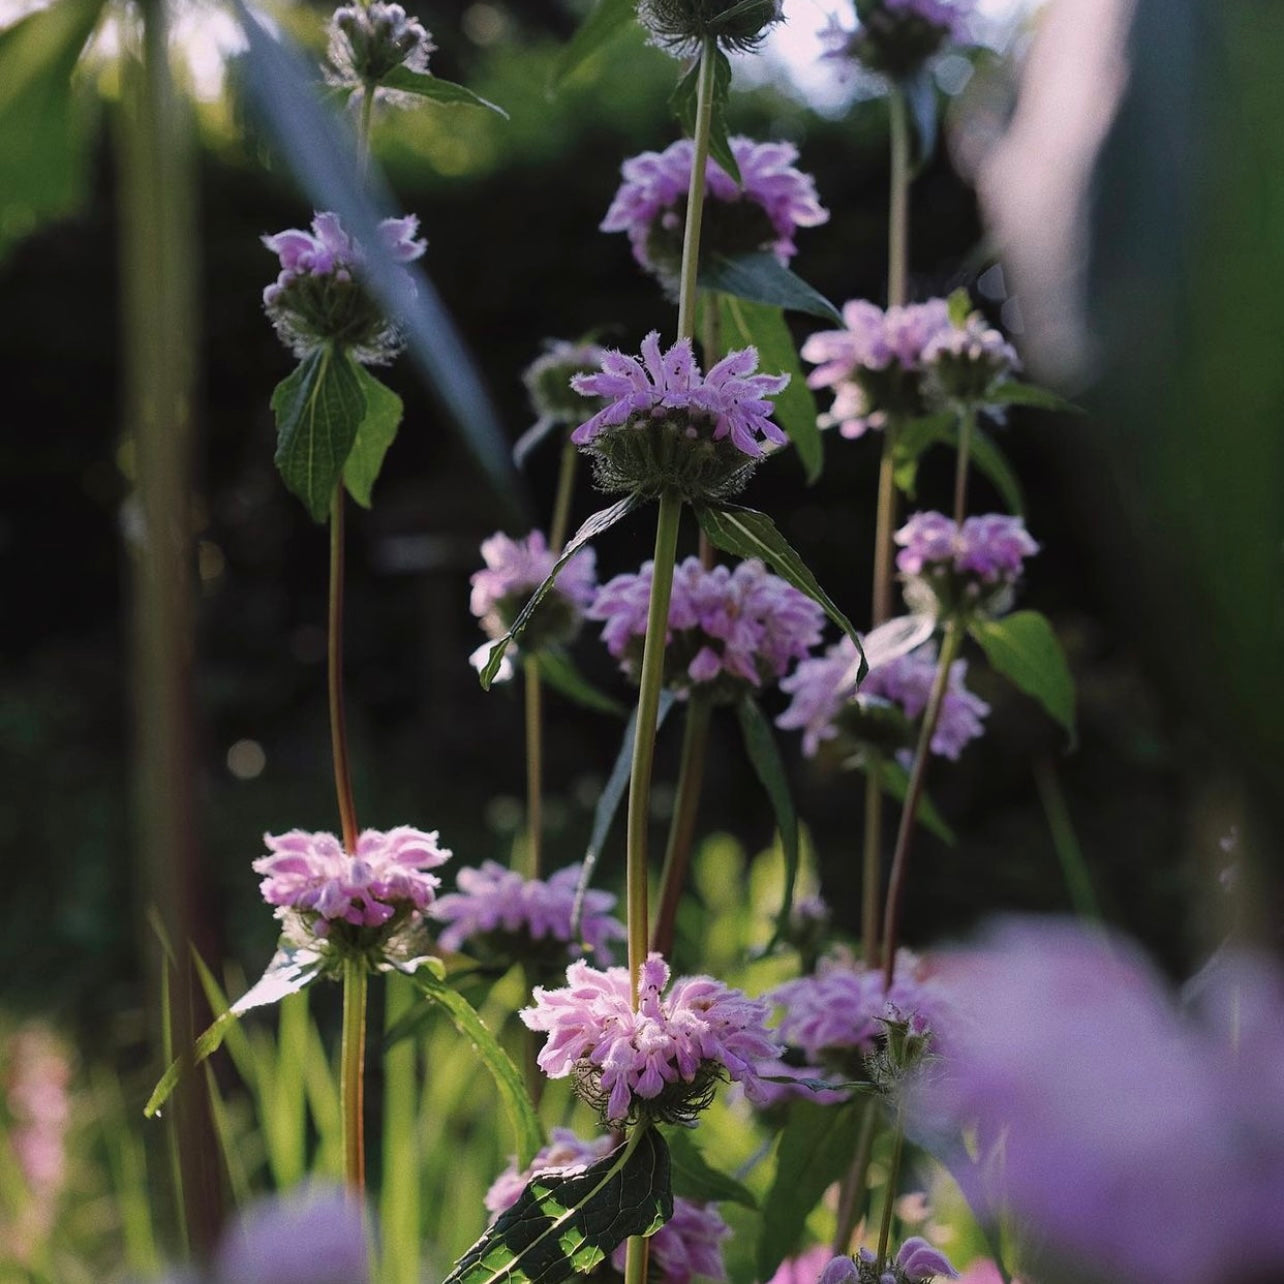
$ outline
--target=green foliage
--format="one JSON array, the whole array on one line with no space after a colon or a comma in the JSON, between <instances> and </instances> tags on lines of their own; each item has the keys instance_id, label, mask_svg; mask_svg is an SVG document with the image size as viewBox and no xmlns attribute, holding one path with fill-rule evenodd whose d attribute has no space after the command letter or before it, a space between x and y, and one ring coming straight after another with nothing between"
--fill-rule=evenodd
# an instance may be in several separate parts
<instances>
[{"instance_id":1,"label":"green foliage","mask_svg":"<svg viewBox=\"0 0 1284 1284\"><path fill-rule=\"evenodd\" d=\"M628 1237L653 1235L673 1214L669 1150L662 1136L650 1126L635 1128L625 1145L572 1177L553 1172L534 1176L512 1208L505 1211L458 1263L444 1284L553 1284L594 1268Z\"/></svg>"},{"instance_id":2,"label":"green foliage","mask_svg":"<svg viewBox=\"0 0 1284 1284\"><path fill-rule=\"evenodd\" d=\"M788 373L791 381L774 399L774 417L797 450L809 484L819 479L823 466L823 439L818 426L815 398L808 387L795 344L785 322L782 308L720 293L717 297L724 349L728 350L748 346L757 348L760 369L770 373Z\"/></svg>"},{"instance_id":3,"label":"green foliage","mask_svg":"<svg viewBox=\"0 0 1284 1284\"><path fill-rule=\"evenodd\" d=\"M628 711L621 703L593 686L582 674L568 653L561 648L543 647L537 654L537 663L540 676L554 689L567 698L587 709L624 718Z\"/></svg>"},{"instance_id":4,"label":"green foliage","mask_svg":"<svg viewBox=\"0 0 1284 1284\"><path fill-rule=\"evenodd\" d=\"M875 768L882 791L897 802L904 803L907 794L909 777L907 772L897 761L879 757ZM917 821L929 832L952 847L956 841L955 833L945 822L930 797L924 791L919 798L916 814Z\"/></svg>"},{"instance_id":5,"label":"green foliage","mask_svg":"<svg viewBox=\"0 0 1284 1284\"><path fill-rule=\"evenodd\" d=\"M700 1202L736 1203L749 1209L757 1209L758 1201L749 1189L735 1179L709 1165L702 1152L696 1145L691 1130L678 1127L664 1127L661 1131L669 1147L673 1192L677 1196Z\"/></svg>"},{"instance_id":6,"label":"green foliage","mask_svg":"<svg viewBox=\"0 0 1284 1284\"><path fill-rule=\"evenodd\" d=\"M1024 692L1037 700L1051 716L1063 725L1073 740L1075 733L1075 689L1063 650L1048 620L1037 612L1026 609L996 620L977 619L969 627L970 635L983 649L991 666Z\"/></svg>"},{"instance_id":7,"label":"green foliage","mask_svg":"<svg viewBox=\"0 0 1284 1284\"><path fill-rule=\"evenodd\" d=\"M986 404L997 406L1017 405L1031 407L1064 413L1083 414L1082 408L1049 390L1032 384L1014 380L1010 380L999 384L986 392Z\"/></svg>"},{"instance_id":8,"label":"green foliage","mask_svg":"<svg viewBox=\"0 0 1284 1284\"><path fill-rule=\"evenodd\" d=\"M726 122L726 107L729 96L732 72L729 59L720 49L713 52L714 63L712 105L710 124L710 155L738 185L741 181L740 170L730 146ZM686 136L693 137L695 132L702 59L696 58L671 95L670 104Z\"/></svg>"},{"instance_id":9,"label":"green foliage","mask_svg":"<svg viewBox=\"0 0 1284 1284\"><path fill-rule=\"evenodd\" d=\"M430 74L417 72L406 66L400 66L387 73L379 82L382 87L412 94L441 105L485 108L508 120L508 113L502 108L462 85Z\"/></svg>"},{"instance_id":10,"label":"green foliage","mask_svg":"<svg viewBox=\"0 0 1284 1284\"><path fill-rule=\"evenodd\" d=\"M60 0L0 31L0 257L42 219L72 213L83 201L87 186L88 133L85 104L76 94L71 78L84 46L96 26L103 5L102 0Z\"/></svg>"},{"instance_id":11,"label":"green foliage","mask_svg":"<svg viewBox=\"0 0 1284 1284\"><path fill-rule=\"evenodd\" d=\"M716 254L702 255L699 267L698 283L702 289L717 291L753 302L811 315L842 325L841 315L833 304L805 281L779 262L769 250L731 256Z\"/></svg>"},{"instance_id":12,"label":"green foliage","mask_svg":"<svg viewBox=\"0 0 1284 1284\"><path fill-rule=\"evenodd\" d=\"M895 469L894 476L897 487L912 500L915 496L918 466L922 455L934 444L946 444L957 451L960 436L958 415L951 412L942 412L909 421L902 425L897 435L894 449ZM974 425L969 436L970 462L992 483L1010 512L1019 515L1024 513L1024 498L1019 478L998 445L978 425Z\"/></svg>"},{"instance_id":13,"label":"green foliage","mask_svg":"<svg viewBox=\"0 0 1284 1284\"><path fill-rule=\"evenodd\" d=\"M560 90L567 79L586 61L630 26L635 16L635 0L598 0L554 64L549 86L551 93Z\"/></svg>"},{"instance_id":14,"label":"green foliage","mask_svg":"<svg viewBox=\"0 0 1284 1284\"><path fill-rule=\"evenodd\" d=\"M395 438L403 416L403 404L399 396L377 379L365 367L357 365L359 385L365 399L365 412L360 422L342 471L345 487L357 503L366 508L372 507L371 492L381 470L385 455Z\"/></svg>"}]
</instances>

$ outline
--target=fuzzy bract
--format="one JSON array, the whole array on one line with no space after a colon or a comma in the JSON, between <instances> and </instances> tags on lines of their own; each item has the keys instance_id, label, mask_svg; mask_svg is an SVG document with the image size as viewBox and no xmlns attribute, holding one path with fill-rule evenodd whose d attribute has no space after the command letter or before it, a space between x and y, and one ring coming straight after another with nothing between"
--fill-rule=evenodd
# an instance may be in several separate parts
<instances>
[{"instance_id":1,"label":"fuzzy bract","mask_svg":"<svg viewBox=\"0 0 1284 1284\"><path fill-rule=\"evenodd\" d=\"M858 25L847 29L832 13L828 24L820 33L823 49L822 57L855 61L868 69L894 79L902 79L913 75L930 59L949 45L966 43L968 36L968 20L975 7L975 0L857 0Z\"/></svg>"},{"instance_id":2,"label":"fuzzy bract","mask_svg":"<svg viewBox=\"0 0 1284 1284\"><path fill-rule=\"evenodd\" d=\"M961 610L981 610L995 615L1009 608L1013 587L1022 574L1025 559L1040 551L1019 517L996 513L969 517L960 525L939 512L916 512L893 537L900 548L896 561L905 583L906 600L917 610L930 611L943 616Z\"/></svg>"},{"instance_id":3,"label":"fuzzy bract","mask_svg":"<svg viewBox=\"0 0 1284 1284\"><path fill-rule=\"evenodd\" d=\"M412 96L378 89L379 83L398 66L420 74L427 73L429 56L435 49L431 36L417 19L408 16L402 4L371 0L370 4L345 4L335 10L328 27L328 57L327 80L358 95L373 89L388 100L403 104L414 101Z\"/></svg>"}]
</instances>

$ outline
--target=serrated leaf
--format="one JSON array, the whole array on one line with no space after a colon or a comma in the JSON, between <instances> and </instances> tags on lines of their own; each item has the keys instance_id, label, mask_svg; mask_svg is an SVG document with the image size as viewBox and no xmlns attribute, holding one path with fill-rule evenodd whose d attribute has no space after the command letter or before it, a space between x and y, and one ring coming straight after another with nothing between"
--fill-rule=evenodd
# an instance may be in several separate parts
<instances>
[{"instance_id":1,"label":"serrated leaf","mask_svg":"<svg viewBox=\"0 0 1284 1284\"><path fill-rule=\"evenodd\" d=\"M639 494L633 492L608 508L597 512L586 519L562 551L548 576L534 591L531 597L519 613L508 632L491 647L489 658L479 673L482 688L488 690L498 672L509 643L517 641L540 603L552 588L561 569L571 558L593 539L612 527L645 501Z\"/></svg>"},{"instance_id":2,"label":"serrated leaf","mask_svg":"<svg viewBox=\"0 0 1284 1284\"><path fill-rule=\"evenodd\" d=\"M595 808L592 828L582 865L572 913L572 933L578 936L585 894L590 885L607 838L611 825L626 792L632 768L636 722L636 707L630 713L623 732L621 747ZM661 691L657 712L656 731L657 736L676 700L676 694L666 689Z\"/></svg>"},{"instance_id":3,"label":"serrated leaf","mask_svg":"<svg viewBox=\"0 0 1284 1284\"><path fill-rule=\"evenodd\" d=\"M752 345L757 349L760 370L790 374L790 383L773 398L775 420L786 433L797 450L809 485L819 479L823 466L823 440L818 424L815 398L808 387L795 344L779 307L719 293L717 297L725 349L729 350Z\"/></svg>"},{"instance_id":4,"label":"serrated leaf","mask_svg":"<svg viewBox=\"0 0 1284 1284\"><path fill-rule=\"evenodd\" d=\"M879 758L876 769L880 786L884 793L896 801L904 804L907 795L909 775L904 768L894 760ZM956 837L952 829L946 824L929 796L924 791L920 794L915 817L924 828L949 846L955 846Z\"/></svg>"},{"instance_id":5,"label":"serrated leaf","mask_svg":"<svg viewBox=\"0 0 1284 1284\"><path fill-rule=\"evenodd\" d=\"M833 622L845 632L855 645L861 657L858 680L862 679L868 668L860 638L850 621L825 593L810 570L765 513L738 505L699 503L694 506L701 529L715 546L742 558L755 557L765 562L779 576L818 603Z\"/></svg>"},{"instance_id":6,"label":"serrated leaf","mask_svg":"<svg viewBox=\"0 0 1284 1284\"><path fill-rule=\"evenodd\" d=\"M782 1260L798 1251L808 1216L830 1185L844 1177L857 1145L864 1109L875 1108L862 1102L826 1107L802 1099L789 1104L787 1122L781 1133L776 1153L776 1170L772 1185L762 1204L762 1223L757 1249L757 1279L770 1280Z\"/></svg>"},{"instance_id":7,"label":"serrated leaf","mask_svg":"<svg viewBox=\"0 0 1284 1284\"><path fill-rule=\"evenodd\" d=\"M899 90L903 93L915 143L913 167L916 173L921 172L931 160L937 146L939 113L938 96L934 78L930 66L923 65L915 73L899 81Z\"/></svg>"},{"instance_id":8,"label":"serrated leaf","mask_svg":"<svg viewBox=\"0 0 1284 1284\"><path fill-rule=\"evenodd\" d=\"M991 666L1021 690L1038 701L1051 716L1065 727L1073 740L1075 733L1075 689L1063 650L1048 620L1038 612L1025 609L996 620L979 619L970 624L969 633L982 648Z\"/></svg>"},{"instance_id":9,"label":"serrated leaf","mask_svg":"<svg viewBox=\"0 0 1284 1284\"><path fill-rule=\"evenodd\" d=\"M985 404L995 406L1015 405L1032 407L1065 413L1084 414L1083 409L1054 392L1035 385L1015 380L1007 380L989 389L985 395Z\"/></svg>"},{"instance_id":10,"label":"serrated leaf","mask_svg":"<svg viewBox=\"0 0 1284 1284\"><path fill-rule=\"evenodd\" d=\"M173 1061L155 1087L144 1108L144 1116L154 1116L177 1085L186 1062L193 1067L201 1063L220 1047L234 1022L247 1011L278 1002L283 998L303 989L321 974L322 957L315 951L281 945L261 978L225 1012L221 1013L197 1039L189 1058L180 1058Z\"/></svg>"},{"instance_id":11,"label":"serrated leaf","mask_svg":"<svg viewBox=\"0 0 1284 1284\"><path fill-rule=\"evenodd\" d=\"M713 254L702 256L699 268L698 282L701 288L718 291L754 302L776 306L788 311L800 312L842 324L841 315L832 303L800 277L784 266L767 250L732 256Z\"/></svg>"},{"instance_id":12,"label":"serrated leaf","mask_svg":"<svg viewBox=\"0 0 1284 1284\"><path fill-rule=\"evenodd\" d=\"M595 7L591 10L555 61L549 85L550 92L556 92L581 65L625 30L632 22L635 12L636 0L597 0Z\"/></svg>"},{"instance_id":13,"label":"serrated leaf","mask_svg":"<svg viewBox=\"0 0 1284 1284\"><path fill-rule=\"evenodd\" d=\"M427 969L420 969L412 979L427 998L441 1006L457 1029L472 1045L480 1061L491 1075L514 1130L516 1141L515 1148L519 1167L526 1167L543 1144L543 1133L521 1073L471 1005L455 990Z\"/></svg>"},{"instance_id":14,"label":"serrated leaf","mask_svg":"<svg viewBox=\"0 0 1284 1284\"><path fill-rule=\"evenodd\" d=\"M373 486L380 473L385 455L395 438L403 416L404 407L400 397L376 378L365 367L357 365L358 378L365 401L365 413L359 425L343 471L344 484L356 502L367 509L371 507Z\"/></svg>"},{"instance_id":15,"label":"serrated leaf","mask_svg":"<svg viewBox=\"0 0 1284 1284\"><path fill-rule=\"evenodd\" d=\"M315 350L274 390L271 401L279 437L274 461L285 485L303 503L315 521L326 521L336 487L365 413L365 398L354 362L331 344Z\"/></svg>"},{"instance_id":16,"label":"serrated leaf","mask_svg":"<svg viewBox=\"0 0 1284 1284\"><path fill-rule=\"evenodd\" d=\"M746 751L756 775L773 808L785 863L785 879L781 906L772 938L767 947L768 952L782 939L788 928L799 865L799 839L797 813L793 801L785 766L769 722L751 696L747 696L737 703L737 712Z\"/></svg>"},{"instance_id":17,"label":"serrated leaf","mask_svg":"<svg viewBox=\"0 0 1284 1284\"><path fill-rule=\"evenodd\" d=\"M568 654L563 650L549 647L539 650L537 661L540 675L550 686L564 696L585 708L623 718L627 716L628 710L622 703L594 687L580 672Z\"/></svg>"},{"instance_id":18,"label":"serrated leaf","mask_svg":"<svg viewBox=\"0 0 1284 1284\"><path fill-rule=\"evenodd\" d=\"M507 1209L460 1260L443 1284L554 1284L594 1268L629 1236L650 1236L673 1215L669 1150L664 1140L653 1127L640 1126L633 1131L625 1145L573 1176L554 1171L534 1175L512 1208Z\"/></svg>"},{"instance_id":19,"label":"serrated leaf","mask_svg":"<svg viewBox=\"0 0 1284 1284\"><path fill-rule=\"evenodd\" d=\"M13 23L0 33L0 255L44 218L70 213L83 202L88 185L86 102L75 93L71 78L83 49L98 22L103 0L60 0Z\"/></svg>"},{"instance_id":20,"label":"serrated leaf","mask_svg":"<svg viewBox=\"0 0 1284 1284\"><path fill-rule=\"evenodd\" d=\"M674 1195L693 1201L735 1203L755 1211L759 1205L753 1194L740 1182L712 1167L696 1145L689 1130L674 1127L661 1130L669 1147L673 1190Z\"/></svg>"},{"instance_id":21,"label":"serrated leaf","mask_svg":"<svg viewBox=\"0 0 1284 1284\"><path fill-rule=\"evenodd\" d=\"M387 73L378 83L382 87L412 94L437 103L450 106L464 106L484 108L509 120L509 115L504 109L462 85L430 74L418 72L403 65Z\"/></svg>"}]
</instances>

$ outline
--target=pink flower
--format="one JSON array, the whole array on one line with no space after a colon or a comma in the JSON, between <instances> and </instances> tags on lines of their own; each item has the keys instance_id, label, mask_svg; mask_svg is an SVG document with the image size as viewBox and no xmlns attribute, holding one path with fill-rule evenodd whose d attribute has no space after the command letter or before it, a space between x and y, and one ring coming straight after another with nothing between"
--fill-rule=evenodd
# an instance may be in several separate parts
<instances>
[{"instance_id":1,"label":"pink flower","mask_svg":"<svg viewBox=\"0 0 1284 1284\"><path fill-rule=\"evenodd\" d=\"M1000 514L968 517L960 527L951 519L937 512L921 512L913 515L893 537L902 550L897 556L897 568L907 576L918 577L941 571L952 571L959 577L989 585L1011 584L1020 576L1026 558L1038 552L1040 548L1027 532L1022 518Z\"/></svg>"},{"instance_id":2,"label":"pink flower","mask_svg":"<svg viewBox=\"0 0 1284 1284\"><path fill-rule=\"evenodd\" d=\"M707 977L682 978L662 997L671 973L661 956L652 953L642 967L639 980L639 1006L634 1009L627 968L600 971L581 961L569 965L565 989L534 988L534 1004L519 1013L527 1027L549 1034L537 1062L552 1079L576 1074L579 1086L612 1124L640 1115L673 1120L688 1119L706 1104L714 1079L723 1078L742 1083L751 1098L758 1089L758 1062L779 1054L765 1027L768 1005Z\"/></svg>"},{"instance_id":3,"label":"pink flower","mask_svg":"<svg viewBox=\"0 0 1284 1284\"><path fill-rule=\"evenodd\" d=\"M471 577L470 611L480 620L485 621L503 602L521 599L518 605L550 574L556 561L556 555L548 548L546 538L541 531L535 530L517 541L502 533L496 533L482 543L481 552L486 566ZM597 591L594 549L584 549L572 557L560 571L553 590L575 608L583 611L591 604ZM494 636L502 636L503 628Z\"/></svg>"},{"instance_id":4,"label":"pink flower","mask_svg":"<svg viewBox=\"0 0 1284 1284\"><path fill-rule=\"evenodd\" d=\"M911 1282L930 1279L936 1276L944 1276L957 1279L958 1273L944 1255L921 1237L915 1236L904 1241L895 1258L895 1264L904 1279Z\"/></svg>"},{"instance_id":5,"label":"pink flower","mask_svg":"<svg viewBox=\"0 0 1284 1284\"><path fill-rule=\"evenodd\" d=\"M833 1257L831 1250L826 1245L816 1245L796 1257L783 1261L766 1284L818 1284L822 1273Z\"/></svg>"}]
</instances>

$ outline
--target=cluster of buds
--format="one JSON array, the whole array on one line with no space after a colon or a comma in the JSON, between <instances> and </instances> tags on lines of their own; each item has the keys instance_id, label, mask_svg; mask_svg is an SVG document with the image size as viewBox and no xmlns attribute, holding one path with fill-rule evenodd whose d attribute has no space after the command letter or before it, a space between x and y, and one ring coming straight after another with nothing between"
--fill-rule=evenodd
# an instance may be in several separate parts
<instances>
[{"instance_id":1,"label":"cluster of buds","mask_svg":"<svg viewBox=\"0 0 1284 1284\"><path fill-rule=\"evenodd\" d=\"M894 1259L880 1264L877 1254L867 1247L862 1247L854 1257L842 1256L833 1258L821 1272L818 1284L920 1284L938 1276L954 1279L959 1275L946 1256L921 1237L915 1236L904 1241Z\"/></svg>"},{"instance_id":2,"label":"cluster of buds","mask_svg":"<svg viewBox=\"0 0 1284 1284\"><path fill-rule=\"evenodd\" d=\"M328 69L330 82L358 93L371 92L395 69L403 67L420 74L427 73L429 56L435 48L430 35L416 19L408 16L400 4L374 0L368 4L343 5L336 9L329 24Z\"/></svg>"},{"instance_id":3,"label":"cluster of buds","mask_svg":"<svg viewBox=\"0 0 1284 1284\"><path fill-rule=\"evenodd\" d=\"M845 28L834 15L821 34L825 57L855 61L867 69L895 80L910 78L929 60L948 45L963 43L967 38L967 20L974 6L974 0L854 0L859 24L853 29Z\"/></svg>"}]
</instances>

